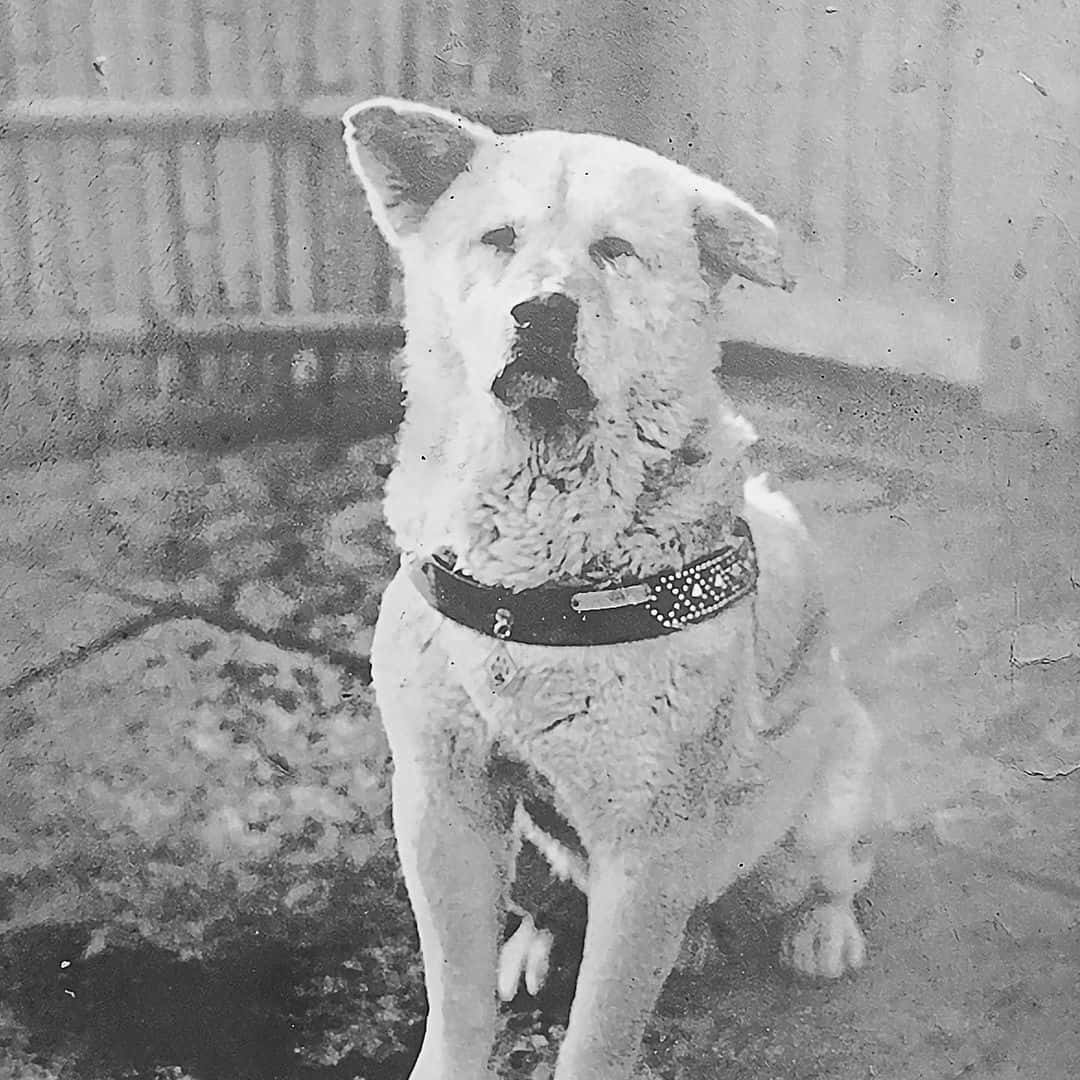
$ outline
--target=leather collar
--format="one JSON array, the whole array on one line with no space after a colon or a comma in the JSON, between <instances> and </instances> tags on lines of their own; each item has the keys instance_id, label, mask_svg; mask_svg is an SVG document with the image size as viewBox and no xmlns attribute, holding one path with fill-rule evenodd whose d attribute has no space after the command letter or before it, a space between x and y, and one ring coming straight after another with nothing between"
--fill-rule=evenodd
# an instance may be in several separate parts
<instances>
[{"instance_id":1,"label":"leather collar","mask_svg":"<svg viewBox=\"0 0 1080 1080\"><path fill-rule=\"evenodd\" d=\"M434 555L413 562L410 577L427 601L443 615L462 625L502 641L551 646L587 646L626 643L664 636L714 617L754 590L758 572L756 554L749 526L736 517L729 542L715 552L683 568L611 588L593 589L570 586L542 586L515 592L505 587L484 585L455 570L447 559Z\"/></svg>"}]
</instances>

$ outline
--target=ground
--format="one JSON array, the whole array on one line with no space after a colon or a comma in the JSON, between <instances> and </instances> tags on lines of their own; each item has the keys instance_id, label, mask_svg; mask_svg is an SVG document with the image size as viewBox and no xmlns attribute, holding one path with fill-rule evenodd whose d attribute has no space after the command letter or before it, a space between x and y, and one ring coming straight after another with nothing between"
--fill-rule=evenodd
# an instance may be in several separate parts
<instances>
[{"instance_id":1,"label":"ground","mask_svg":"<svg viewBox=\"0 0 1080 1080\"><path fill-rule=\"evenodd\" d=\"M52 763L36 780L46 802L61 775L83 832L49 821L50 852L25 862L45 819L32 790L0 826L0 973L0 1077L212 1076L404 1077L422 1026L422 1001L412 929L386 837L383 753L366 692L364 655L379 585L393 565L376 507L388 443L361 445L326 470L308 446L269 446L221 461L207 454L187 506L168 477L196 467L160 449L0 474L0 701L6 733L0 764L21 747L23 776ZM1076 813L1080 758L1080 564L1077 447L1045 433L1002 431L956 394L917 382L860 384L773 368L766 378L733 377L732 390L763 436L758 457L802 508L827 558L837 630L853 683L883 728L892 813L877 872L859 907L871 949L866 970L828 986L795 979L775 964L776 927L740 892L706 915L717 946L670 980L649 1034L649 1065L662 1077L1055 1080L1080 1073L1080 818ZM568 898L550 915L560 936L549 989L535 1002L521 995L507 1012L499 1059L506 1076L544 1078L564 1018L581 908ZM129 825L138 801L101 809L131 771L160 795L160 817ZM61 759L34 726L85 746ZM158 882L167 869L182 884L191 912ZM146 734L133 717L141 709L168 720ZM104 854L89 866L74 856L91 839ZM169 800L148 762L167 763ZM140 836L115 841L118 816ZM166 672L136 686L135 671Z\"/></svg>"}]
</instances>

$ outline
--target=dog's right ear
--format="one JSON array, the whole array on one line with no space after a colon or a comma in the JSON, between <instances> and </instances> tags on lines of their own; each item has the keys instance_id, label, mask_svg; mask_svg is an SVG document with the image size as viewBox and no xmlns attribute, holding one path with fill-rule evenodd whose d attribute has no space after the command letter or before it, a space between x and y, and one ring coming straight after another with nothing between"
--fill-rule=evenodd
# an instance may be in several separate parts
<instances>
[{"instance_id":1,"label":"dog's right ear","mask_svg":"<svg viewBox=\"0 0 1080 1080\"><path fill-rule=\"evenodd\" d=\"M343 116L345 142L350 164L364 186L377 225L392 246L416 230L432 206L469 164L478 147L497 138L491 130L447 111L398 99L375 98L350 108Z\"/></svg>"},{"instance_id":2,"label":"dog's right ear","mask_svg":"<svg viewBox=\"0 0 1080 1080\"><path fill-rule=\"evenodd\" d=\"M720 183L694 176L691 186L693 204L692 217L702 268L709 279L722 286L733 274L763 285L779 287L786 291L794 289L795 281L785 269L780 248L777 228L771 219L759 212Z\"/></svg>"}]
</instances>

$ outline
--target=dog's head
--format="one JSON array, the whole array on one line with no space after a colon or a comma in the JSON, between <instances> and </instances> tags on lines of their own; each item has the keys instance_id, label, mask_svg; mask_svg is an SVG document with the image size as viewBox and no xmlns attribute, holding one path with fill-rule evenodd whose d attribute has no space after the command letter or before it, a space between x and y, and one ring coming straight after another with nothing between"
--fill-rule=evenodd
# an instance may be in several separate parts
<instances>
[{"instance_id":1,"label":"dog's head","mask_svg":"<svg viewBox=\"0 0 1080 1080\"><path fill-rule=\"evenodd\" d=\"M480 423L512 421L526 435L548 438L557 431L618 430L662 446L682 440L699 390L715 362L717 340L708 314L717 290L734 275L787 290L794 285L783 268L774 224L726 188L641 147L603 136L542 131L504 137L449 112L397 100L377 99L356 106L345 115L345 139L352 167L363 183L376 222L404 264L410 366L429 365L424 381L441 381L452 395L469 394L468 408L456 410Z\"/></svg>"}]
</instances>

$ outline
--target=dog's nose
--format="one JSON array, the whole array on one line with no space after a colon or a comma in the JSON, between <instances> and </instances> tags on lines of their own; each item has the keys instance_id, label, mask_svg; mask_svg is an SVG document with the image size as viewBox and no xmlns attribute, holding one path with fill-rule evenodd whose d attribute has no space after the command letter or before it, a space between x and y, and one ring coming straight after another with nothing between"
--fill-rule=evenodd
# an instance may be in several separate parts
<instances>
[{"instance_id":1,"label":"dog's nose","mask_svg":"<svg viewBox=\"0 0 1080 1080\"><path fill-rule=\"evenodd\" d=\"M575 355L579 309L577 302L562 293L550 293L533 297L516 304L510 309L515 325L510 361L492 383L493 395L517 413L529 406L534 421L545 427L555 426L560 420L592 408L596 402L585 380L578 371Z\"/></svg>"},{"instance_id":2,"label":"dog's nose","mask_svg":"<svg viewBox=\"0 0 1080 1080\"><path fill-rule=\"evenodd\" d=\"M516 304L511 310L512 317L520 330L529 330L539 335L546 333L554 335L571 333L576 329L578 314L578 305L574 300L562 293L553 293L542 296L534 297Z\"/></svg>"}]
</instances>

